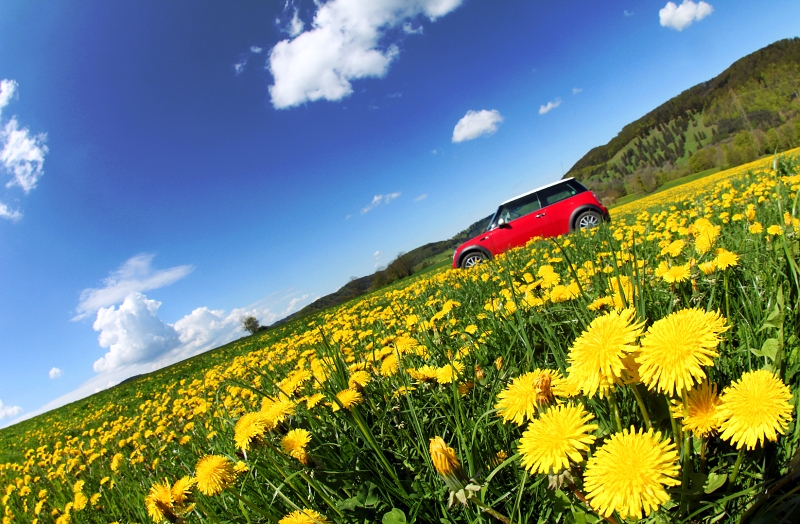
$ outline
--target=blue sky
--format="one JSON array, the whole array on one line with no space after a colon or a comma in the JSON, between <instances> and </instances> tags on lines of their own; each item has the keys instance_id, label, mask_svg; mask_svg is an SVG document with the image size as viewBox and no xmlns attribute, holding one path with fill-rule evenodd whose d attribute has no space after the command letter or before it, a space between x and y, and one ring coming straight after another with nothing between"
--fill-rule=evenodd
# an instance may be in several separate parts
<instances>
[{"instance_id":1,"label":"blue sky","mask_svg":"<svg viewBox=\"0 0 800 524\"><path fill-rule=\"evenodd\" d=\"M492 212L499 201L556 179L591 148L610 140L623 126L687 88L715 76L739 58L781 38L798 36L799 2L775 0L768 4L717 0L676 5L661 1L560 2L453 0L303 0L252 2L167 1L65 1L9 0L0 4L0 177L0 426L86 395L133 374L148 371L242 336L237 320L250 312L267 324L391 260L398 252L450 236Z\"/></svg>"}]
</instances>

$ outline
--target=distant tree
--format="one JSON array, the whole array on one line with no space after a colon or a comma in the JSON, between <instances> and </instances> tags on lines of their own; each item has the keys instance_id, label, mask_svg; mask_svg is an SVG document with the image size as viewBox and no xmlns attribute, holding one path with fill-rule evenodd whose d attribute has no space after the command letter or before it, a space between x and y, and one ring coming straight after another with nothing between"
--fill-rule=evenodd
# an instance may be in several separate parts
<instances>
[{"instance_id":1,"label":"distant tree","mask_svg":"<svg viewBox=\"0 0 800 524\"><path fill-rule=\"evenodd\" d=\"M697 151L690 157L689 162L693 172L696 173L710 169L714 167L714 160L707 149L701 149Z\"/></svg>"},{"instance_id":2,"label":"distant tree","mask_svg":"<svg viewBox=\"0 0 800 524\"><path fill-rule=\"evenodd\" d=\"M244 330L250 332L251 335L263 330L267 328L260 325L259 321L253 316L246 316L241 319L241 324Z\"/></svg>"}]
</instances>

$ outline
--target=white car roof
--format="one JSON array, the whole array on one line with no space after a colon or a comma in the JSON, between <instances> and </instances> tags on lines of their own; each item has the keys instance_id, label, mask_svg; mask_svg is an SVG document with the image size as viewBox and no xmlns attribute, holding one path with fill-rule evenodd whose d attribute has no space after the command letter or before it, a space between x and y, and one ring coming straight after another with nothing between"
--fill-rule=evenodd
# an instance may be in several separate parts
<instances>
[{"instance_id":1,"label":"white car roof","mask_svg":"<svg viewBox=\"0 0 800 524\"><path fill-rule=\"evenodd\" d=\"M503 202L499 205L501 206L518 199L546 188L574 179L574 176L566 179L562 179L557 181L540 187L522 194L518 195Z\"/></svg>"}]
</instances>

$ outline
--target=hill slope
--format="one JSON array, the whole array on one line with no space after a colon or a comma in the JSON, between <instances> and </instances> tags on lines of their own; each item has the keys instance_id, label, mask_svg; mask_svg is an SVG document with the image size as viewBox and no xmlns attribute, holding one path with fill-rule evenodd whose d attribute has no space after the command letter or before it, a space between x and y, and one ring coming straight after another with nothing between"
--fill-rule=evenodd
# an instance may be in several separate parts
<instances>
[{"instance_id":1,"label":"hill slope","mask_svg":"<svg viewBox=\"0 0 800 524\"><path fill-rule=\"evenodd\" d=\"M800 37L776 42L737 61L715 78L688 89L622 129L619 134L606 144L592 149L569 170L564 177L576 177L608 201L629 193L651 192L669 180L714 167L729 167L753 160L759 156L796 147L800 142Z\"/></svg>"}]
</instances>

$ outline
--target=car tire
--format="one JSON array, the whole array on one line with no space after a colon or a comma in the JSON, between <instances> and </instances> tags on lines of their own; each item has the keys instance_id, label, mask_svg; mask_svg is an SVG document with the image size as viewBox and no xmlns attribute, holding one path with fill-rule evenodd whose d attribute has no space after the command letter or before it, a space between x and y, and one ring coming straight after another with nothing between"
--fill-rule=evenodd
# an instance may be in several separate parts
<instances>
[{"instance_id":1,"label":"car tire","mask_svg":"<svg viewBox=\"0 0 800 524\"><path fill-rule=\"evenodd\" d=\"M602 223L602 216L597 212L592 210L588 210L579 214L575 220L574 230L589 229L598 226Z\"/></svg>"},{"instance_id":2,"label":"car tire","mask_svg":"<svg viewBox=\"0 0 800 524\"><path fill-rule=\"evenodd\" d=\"M487 260L486 256L483 252L479 251L471 251L466 254L462 257L460 262L459 267L463 269L468 269L480 264Z\"/></svg>"}]
</instances>

